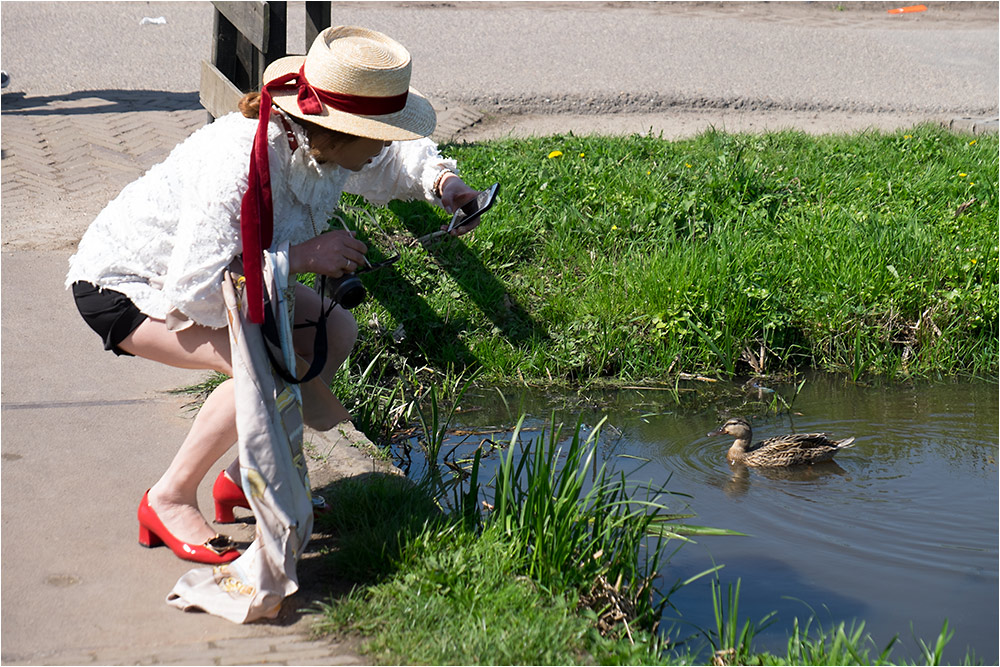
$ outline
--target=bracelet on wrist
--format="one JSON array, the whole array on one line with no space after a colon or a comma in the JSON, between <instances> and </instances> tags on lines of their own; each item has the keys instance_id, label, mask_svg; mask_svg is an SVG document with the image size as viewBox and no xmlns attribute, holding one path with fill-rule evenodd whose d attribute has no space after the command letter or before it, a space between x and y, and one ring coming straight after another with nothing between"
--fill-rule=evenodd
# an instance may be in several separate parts
<instances>
[{"instance_id":1,"label":"bracelet on wrist","mask_svg":"<svg viewBox=\"0 0 1000 667\"><path fill-rule=\"evenodd\" d=\"M435 180L432 186L432 191L439 199L442 196L441 187L443 181L447 174L456 174L453 170L446 168L440 171Z\"/></svg>"}]
</instances>

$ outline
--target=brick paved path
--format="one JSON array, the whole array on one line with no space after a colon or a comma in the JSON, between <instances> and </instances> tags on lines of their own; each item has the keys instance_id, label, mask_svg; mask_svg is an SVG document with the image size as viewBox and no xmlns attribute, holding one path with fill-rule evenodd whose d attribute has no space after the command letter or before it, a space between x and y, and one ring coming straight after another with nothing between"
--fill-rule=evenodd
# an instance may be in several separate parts
<instances>
[{"instance_id":1,"label":"brick paved path","mask_svg":"<svg viewBox=\"0 0 1000 667\"><path fill-rule=\"evenodd\" d=\"M176 144L207 122L207 115L194 94L157 93L155 98L147 92L113 91L53 97L26 97L17 93L3 95L2 124L2 191L3 249L60 249L74 246L93 217L126 185L162 159ZM70 229L61 223L73 218Z\"/></svg>"},{"instance_id":2,"label":"brick paved path","mask_svg":"<svg viewBox=\"0 0 1000 667\"><path fill-rule=\"evenodd\" d=\"M200 104L197 93L118 91L90 91L61 96L33 97L14 92L2 95L2 198L0 202L0 217L3 221L3 246L5 250L73 248L91 220L120 190L152 166L163 160L174 146L209 121L207 113ZM446 141L463 128L475 123L483 116L472 109L460 108L438 108L439 120L434 139Z\"/></svg>"}]
</instances>

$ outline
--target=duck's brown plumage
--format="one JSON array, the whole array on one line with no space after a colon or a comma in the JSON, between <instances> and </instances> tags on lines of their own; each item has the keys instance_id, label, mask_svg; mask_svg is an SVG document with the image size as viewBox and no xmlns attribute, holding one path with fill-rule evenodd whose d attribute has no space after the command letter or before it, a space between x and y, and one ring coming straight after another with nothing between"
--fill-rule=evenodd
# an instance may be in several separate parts
<instances>
[{"instance_id":1,"label":"duck's brown plumage","mask_svg":"<svg viewBox=\"0 0 1000 667\"><path fill-rule=\"evenodd\" d=\"M840 449L852 446L855 438L851 437L843 440L832 440L824 433L792 434L770 438L751 446L752 438L752 428L747 420L737 417L729 420L709 436L727 434L737 438L727 453L727 458L730 462L759 467L778 467L818 463L831 460Z\"/></svg>"}]
</instances>

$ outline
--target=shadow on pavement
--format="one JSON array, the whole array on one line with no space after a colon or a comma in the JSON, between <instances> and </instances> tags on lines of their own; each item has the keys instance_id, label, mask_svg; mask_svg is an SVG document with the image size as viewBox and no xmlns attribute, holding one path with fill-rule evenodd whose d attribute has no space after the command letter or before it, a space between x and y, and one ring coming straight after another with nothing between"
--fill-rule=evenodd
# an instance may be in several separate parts
<instances>
[{"instance_id":1,"label":"shadow on pavement","mask_svg":"<svg viewBox=\"0 0 1000 667\"><path fill-rule=\"evenodd\" d=\"M121 113L141 111L186 111L203 109L197 92L178 93L169 91L104 89L100 90L79 91L58 95L30 96L22 92L5 92L0 99L3 113L15 115L59 115Z\"/></svg>"}]
</instances>

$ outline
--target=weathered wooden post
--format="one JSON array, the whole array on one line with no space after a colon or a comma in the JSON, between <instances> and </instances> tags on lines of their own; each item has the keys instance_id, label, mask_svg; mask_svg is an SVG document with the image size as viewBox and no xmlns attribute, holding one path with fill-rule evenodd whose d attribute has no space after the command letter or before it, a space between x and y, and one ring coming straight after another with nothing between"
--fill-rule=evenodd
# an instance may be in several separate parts
<instances>
[{"instance_id":1,"label":"weathered wooden post","mask_svg":"<svg viewBox=\"0 0 1000 667\"><path fill-rule=\"evenodd\" d=\"M255 0L246 2L236 1L212 1L215 12L211 63L203 60L201 73L200 100L213 119L236 110L239 99L247 92L259 90L264 70L273 61L287 54L287 3ZM305 36L307 49L319 31L329 26L331 15L330 2L306 2Z\"/></svg>"}]
</instances>

